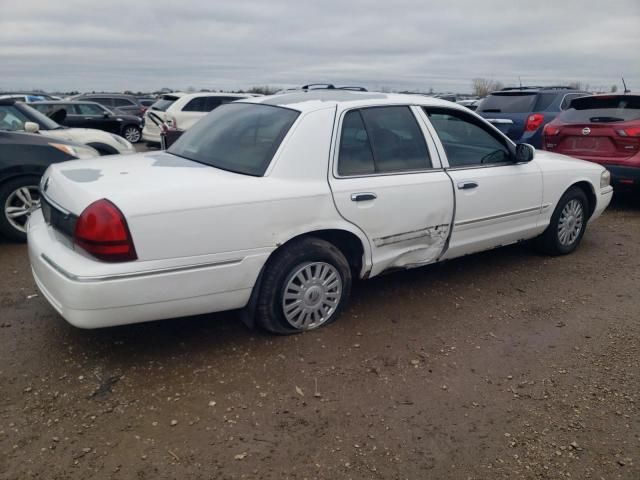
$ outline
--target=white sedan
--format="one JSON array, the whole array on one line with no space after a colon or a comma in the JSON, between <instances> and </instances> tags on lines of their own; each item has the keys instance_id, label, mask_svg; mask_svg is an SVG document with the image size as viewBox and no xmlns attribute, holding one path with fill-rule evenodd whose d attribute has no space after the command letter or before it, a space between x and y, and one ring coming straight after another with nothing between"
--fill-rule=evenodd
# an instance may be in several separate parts
<instances>
[{"instance_id":1,"label":"white sedan","mask_svg":"<svg viewBox=\"0 0 640 480\"><path fill-rule=\"evenodd\" d=\"M280 334L315 329L336 319L346 303L353 278L367 279L393 269L417 267L529 239L552 256L570 253L579 245L588 223L599 216L613 197L607 170L598 165L512 143L493 126L464 107L429 97L363 92L318 90L242 100L221 106L185 133L168 151L55 164L46 171L41 184L42 208L31 216L28 226L29 253L35 280L43 295L64 318L77 327L94 328L242 308L244 321Z\"/></svg>"}]
</instances>

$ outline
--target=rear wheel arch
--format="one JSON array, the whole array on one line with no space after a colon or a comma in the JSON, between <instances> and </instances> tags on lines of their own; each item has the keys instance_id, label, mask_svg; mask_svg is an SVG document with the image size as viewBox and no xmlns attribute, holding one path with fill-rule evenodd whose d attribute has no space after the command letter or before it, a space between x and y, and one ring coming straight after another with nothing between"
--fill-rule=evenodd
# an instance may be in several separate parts
<instances>
[{"instance_id":1,"label":"rear wheel arch","mask_svg":"<svg viewBox=\"0 0 640 480\"><path fill-rule=\"evenodd\" d=\"M342 229L323 229L303 233L295 236L282 243L272 252L260 271L255 283L248 304L241 310L241 320L250 328L255 328L255 311L262 284L264 273L274 261L280 252L304 239L311 238L317 238L325 241L331 244L335 247L343 254L350 266L352 277L357 278L367 278L369 266L365 256L370 254L362 239L352 232Z\"/></svg>"}]
</instances>

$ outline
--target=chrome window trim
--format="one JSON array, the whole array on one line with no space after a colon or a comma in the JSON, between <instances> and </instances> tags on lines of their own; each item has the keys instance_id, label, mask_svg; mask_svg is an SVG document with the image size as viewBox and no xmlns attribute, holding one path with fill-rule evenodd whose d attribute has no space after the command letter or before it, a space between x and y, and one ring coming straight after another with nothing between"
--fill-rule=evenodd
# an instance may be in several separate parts
<instances>
[{"instance_id":1,"label":"chrome window trim","mask_svg":"<svg viewBox=\"0 0 640 480\"><path fill-rule=\"evenodd\" d=\"M340 114L338 119L333 152L331 153L332 159L331 173L334 179L340 180L347 179L404 175L440 172L444 171L439 153L436 146L431 137L426 135L428 133L420 121L420 117L416 115L414 108L420 108L420 105L408 104L383 104L379 105L370 105L354 107L343 110ZM395 172L374 173L354 175L339 175L338 170L342 125L345 117L348 112L355 110L362 110L367 108L398 107L408 107L412 114L420 131L423 135L424 141L429 155L429 159L432 165L437 161L441 166L434 166L430 168L414 170L403 170Z\"/></svg>"}]
</instances>

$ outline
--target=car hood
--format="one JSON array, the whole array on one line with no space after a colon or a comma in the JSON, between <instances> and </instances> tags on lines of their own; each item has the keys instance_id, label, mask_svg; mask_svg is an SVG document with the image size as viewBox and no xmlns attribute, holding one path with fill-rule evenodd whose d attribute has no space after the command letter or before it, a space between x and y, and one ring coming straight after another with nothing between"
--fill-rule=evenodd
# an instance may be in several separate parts
<instances>
[{"instance_id":1,"label":"car hood","mask_svg":"<svg viewBox=\"0 0 640 480\"><path fill-rule=\"evenodd\" d=\"M128 141L123 138L116 140L115 136L107 132L95 129L77 128L64 128L60 129L41 131L42 134L52 138L57 138L81 144L105 144L117 150L121 154L135 153L135 149Z\"/></svg>"},{"instance_id":2,"label":"car hood","mask_svg":"<svg viewBox=\"0 0 640 480\"><path fill-rule=\"evenodd\" d=\"M42 183L45 196L55 204L78 216L91 202L105 198L115 204L127 217L153 215L161 212L182 211L222 206L240 202L255 202L263 200L260 187L264 181L264 177L254 177L225 171L163 152L148 152L125 156L120 155L60 163L51 166L43 177Z\"/></svg>"},{"instance_id":3,"label":"car hood","mask_svg":"<svg viewBox=\"0 0 640 480\"><path fill-rule=\"evenodd\" d=\"M592 173L600 173L605 169L597 163L590 162L565 155L564 155L543 150L536 150L535 160L541 167L543 171L559 170L566 171L582 171Z\"/></svg>"}]
</instances>

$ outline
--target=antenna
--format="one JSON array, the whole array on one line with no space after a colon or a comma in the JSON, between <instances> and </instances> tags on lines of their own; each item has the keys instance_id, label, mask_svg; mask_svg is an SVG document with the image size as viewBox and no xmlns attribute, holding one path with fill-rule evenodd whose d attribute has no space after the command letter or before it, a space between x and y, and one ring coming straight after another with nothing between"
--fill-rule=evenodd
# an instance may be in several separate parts
<instances>
[{"instance_id":1,"label":"antenna","mask_svg":"<svg viewBox=\"0 0 640 480\"><path fill-rule=\"evenodd\" d=\"M625 93L630 93L630 90L628 90L625 82L624 77L622 77L622 81L624 89L624 93L627 94Z\"/></svg>"}]
</instances>

